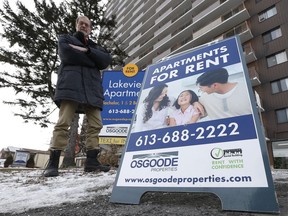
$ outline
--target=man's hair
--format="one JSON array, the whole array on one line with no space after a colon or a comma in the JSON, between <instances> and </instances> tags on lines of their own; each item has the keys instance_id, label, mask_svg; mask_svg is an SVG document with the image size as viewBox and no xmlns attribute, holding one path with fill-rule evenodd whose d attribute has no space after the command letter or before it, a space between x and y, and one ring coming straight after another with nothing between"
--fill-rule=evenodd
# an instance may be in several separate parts
<instances>
[{"instance_id":1,"label":"man's hair","mask_svg":"<svg viewBox=\"0 0 288 216\"><path fill-rule=\"evenodd\" d=\"M229 77L227 70L224 68L220 68L218 69L212 70L205 72L200 76L197 79L196 84L202 86L209 86L213 84L214 83L227 83L228 79L228 75Z\"/></svg>"},{"instance_id":2,"label":"man's hair","mask_svg":"<svg viewBox=\"0 0 288 216\"><path fill-rule=\"evenodd\" d=\"M78 23L80 18L85 17L90 21L90 26L92 29L92 23L90 19L86 16L82 15L78 16L76 19L75 25L76 27Z\"/></svg>"}]
</instances>

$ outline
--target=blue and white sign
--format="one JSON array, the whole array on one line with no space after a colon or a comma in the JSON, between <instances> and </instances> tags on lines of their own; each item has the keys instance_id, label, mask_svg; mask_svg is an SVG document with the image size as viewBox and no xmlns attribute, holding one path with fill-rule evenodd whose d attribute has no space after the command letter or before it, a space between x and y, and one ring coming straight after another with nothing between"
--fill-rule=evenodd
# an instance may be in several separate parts
<instances>
[{"instance_id":1,"label":"blue and white sign","mask_svg":"<svg viewBox=\"0 0 288 216\"><path fill-rule=\"evenodd\" d=\"M30 155L31 154L27 151L16 150L14 158L14 162L13 162L12 166L23 166L25 167Z\"/></svg>"},{"instance_id":2,"label":"blue and white sign","mask_svg":"<svg viewBox=\"0 0 288 216\"><path fill-rule=\"evenodd\" d=\"M243 61L241 44L238 37L233 37L175 57L148 67L141 92L135 115L135 121L128 136L126 147L111 198L111 202L130 203L135 203L139 202L141 195L147 191L156 191L209 192L217 194L221 198L223 209L231 210L273 212L279 211L275 195L272 177L268 160L266 146L258 115L246 65ZM131 196L119 196L123 191ZM261 203L255 201L261 199ZM229 201L233 199L233 204Z\"/></svg>"},{"instance_id":3,"label":"blue and white sign","mask_svg":"<svg viewBox=\"0 0 288 216\"><path fill-rule=\"evenodd\" d=\"M101 131L100 136L127 136L130 126L135 109L136 104L138 99L144 75L144 71L139 71L136 75L132 77L128 77L124 75L122 71L108 71L103 71L103 75L104 101L104 105L103 110L101 114L102 116L103 128Z\"/></svg>"}]
</instances>

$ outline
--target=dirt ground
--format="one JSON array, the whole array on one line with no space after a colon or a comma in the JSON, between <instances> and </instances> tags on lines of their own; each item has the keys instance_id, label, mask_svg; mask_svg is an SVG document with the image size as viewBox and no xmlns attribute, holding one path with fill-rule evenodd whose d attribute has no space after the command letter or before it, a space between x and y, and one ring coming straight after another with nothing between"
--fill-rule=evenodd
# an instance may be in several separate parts
<instances>
[{"instance_id":1,"label":"dirt ground","mask_svg":"<svg viewBox=\"0 0 288 216\"><path fill-rule=\"evenodd\" d=\"M84 216L88 215L115 216L151 216L149 215L166 216L170 215L177 216L206 216L215 216L219 215L224 216L264 216L271 215L288 216L288 179L283 179L283 180L275 182L275 188L279 204L280 212L279 214L248 213L246 212L222 211L221 202L214 194L196 193L147 193L143 196L139 205L132 205L114 204L109 202L110 196L98 196L88 202L80 202L76 204L64 204L57 206L35 209L19 214L13 214L15 216L58 216ZM11 214L1 214L7 216Z\"/></svg>"}]
</instances>

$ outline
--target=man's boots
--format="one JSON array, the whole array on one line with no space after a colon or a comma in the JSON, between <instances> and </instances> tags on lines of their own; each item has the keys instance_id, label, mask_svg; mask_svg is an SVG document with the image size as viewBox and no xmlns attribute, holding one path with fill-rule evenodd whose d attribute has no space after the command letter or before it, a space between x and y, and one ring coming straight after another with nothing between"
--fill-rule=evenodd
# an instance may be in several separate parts
<instances>
[{"instance_id":1,"label":"man's boots","mask_svg":"<svg viewBox=\"0 0 288 216\"><path fill-rule=\"evenodd\" d=\"M59 175L58 171L60 155L61 155L61 150L51 150L50 152L50 156L48 164L45 170L43 175L45 176L43 177L55 177Z\"/></svg>"},{"instance_id":2,"label":"man's boots","mask_svg":"<svg viewBox=\"0 0 288 216\"><path fill-rule=\"evenodd\" d=\"M110 170L110 166L103 165L98 161L97 157L100 152L100 150L96 149L92 150L87 151L87 156L84 167L84 171L86 172L90 172L99 171L108 172Z\"/></svg>"}]
</instances>

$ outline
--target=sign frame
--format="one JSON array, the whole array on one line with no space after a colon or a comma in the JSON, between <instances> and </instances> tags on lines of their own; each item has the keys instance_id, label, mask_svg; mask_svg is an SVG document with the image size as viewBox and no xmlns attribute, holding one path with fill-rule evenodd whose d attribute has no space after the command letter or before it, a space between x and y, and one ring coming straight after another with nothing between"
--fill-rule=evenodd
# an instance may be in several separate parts
<instances>
[{"instance_id":1,"label":"sign frame","mask_svg":"<svg viewBox=\"0 0 288 216\"><path fill-rule=\"evenodd\" d=\"M169 62L177 61L183 56L188 54L201 53L202 50L211 49L218 46L227 46L230 51L230 44L236 47L236 52L238 52L239 62L242 63L244 78L246 83L251 105L253 120L252 124L255 128L257 144L254 144L257 148L258 153L263 160L259 162L262 168L262 175L266 176L265 182L256 182L257 185L248 185L236 186L232 184L228 186L217 186L216 183L208 184L208 186L198 186L188 187L186 183L182 186L170 186L174 184L162 186L166 184L158 184L161 186L153 186L152 183L140 187L140 183L128 187L125 181L126 174L135 170L128 167L130 161L132 161L131 155L140 157L141 153L153 155L157 150L162 149L167 150L162 152L172 155L174 150L178 147L172 146L169 152L165 147L151 149L155 151L153 154L150 148L145 146L136 151L136 143L139 139L133 140L133 134L137 134L137 131L133 132L131 127L129 131L124 152L123 153L110 200L113 203L139 204L144 193L153 191L158 192L199 192L212 193L218 196L221 201L223 210L274 213L279 213L279 208L273 182L268 156L267 148L265 139L255 102L250 100L253 98L253 90L249 79L249 75L245 59L241 50L241 43L238 35L215 43L208 44L197 49L191 50L171 58L165 61L148 66L143 82L138 103L136 109L136 113L139 108L140 101L145 88L149 88L157 78L152 78L152 73L158 67ZM240 142L248 142L253 138L249 137L245 138L241 137ZM192 147L196 149L205 146L201 143ZM153 133L157 135L161 132L161 129L155 129ZM141 175L141 169L134 176ZM178 148L189 148L185 145ZM149 130L146 137L151 136ZM251 165L253 160L245 165ZM170 81L177 78L175 75ZM137 179L139 178L132 178L127 180ZM228 65L235 64L228 62ZM169 181L168 176L165 181ZM234 117L239 120L240 117ZM253 133L252 137L256 137ZM159 141L163 142L163 138ZM136 114L134 112L134 119ZM214 122L210 120L211 124ZM184 124L182 132L184 130ZM160 173L158 177L162 175ZM206 145L211 145L211 143Z\"/></svg>"}]
</instances>

